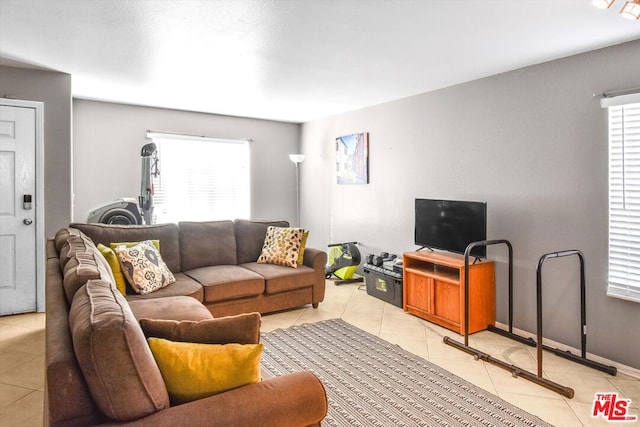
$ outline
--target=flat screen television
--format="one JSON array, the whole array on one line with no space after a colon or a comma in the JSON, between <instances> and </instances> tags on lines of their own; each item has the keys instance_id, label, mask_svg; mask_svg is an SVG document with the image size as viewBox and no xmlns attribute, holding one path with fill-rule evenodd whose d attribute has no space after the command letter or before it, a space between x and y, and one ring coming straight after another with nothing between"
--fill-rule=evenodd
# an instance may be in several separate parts
<instances>
[{"instance_id":1,"label":"flat screen television","mask_svg":"<svg viewBox=\"0 0 640 427\"><path fill-rule=\"evenodd\" d=\"M483 202L458 201L426 199L416 198L415 203L415 228L414 239L417 246L439 249L456 253L464 253L468 244L472 242L486 240L486 227L487 205ZM479 246L472 249L471 255L482 258L486 257L486 246Z\"/></svg>"}]
</instances>

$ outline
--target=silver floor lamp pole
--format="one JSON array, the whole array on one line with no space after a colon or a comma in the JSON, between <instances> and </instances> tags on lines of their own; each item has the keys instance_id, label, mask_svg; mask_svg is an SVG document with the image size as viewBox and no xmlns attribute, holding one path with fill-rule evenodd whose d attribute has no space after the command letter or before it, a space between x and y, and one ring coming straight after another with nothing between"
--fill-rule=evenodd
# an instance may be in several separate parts
<instances>
[{"instance_id":1,"label":"silver floor lamp pole","mask_svg":"<svg viewBox=\"0 0 640 427\"><path fill-rule=\"evenodd\" d=\"M296 198L297 216L296 218L297 222L297 226L300 227L300 184L299 169L299 165L305 158L305 154L290 154L289 157L291 161L295 164L296 172Z\"/></svg>"}]
</instances>

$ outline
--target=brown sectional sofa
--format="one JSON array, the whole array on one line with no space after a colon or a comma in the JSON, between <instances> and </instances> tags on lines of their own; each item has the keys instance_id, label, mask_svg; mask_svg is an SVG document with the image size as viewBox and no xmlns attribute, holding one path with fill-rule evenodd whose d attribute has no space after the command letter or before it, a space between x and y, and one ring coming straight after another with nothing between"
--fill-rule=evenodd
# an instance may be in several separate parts
<instances>
[{"instance_id":1,"label":"brown sectional sofa","mask_svg":"<svg viewBox=\"0 0 640 427\"><path fill-rule=\"evenodd\" d=\"M327 411L326 395L322 384L313 374L306 372L271 378L181 405L172 405L145 336L156 336L140 327L139 319L188 320L214 322L216 342L258 343L261 317L256 312L269 312L305 304L316 305L323 300L325 252L310 248L305 249L304 264L297 269L256 264L268 225L286 226L286 222L261 222L237 220L231 221L144 226L117 226L94 224L72 224L47 242L45 425L61 426L111 425L154 426L229 426L240 425L291 426L319 425ZM146 240L159 238L161 255L176 277L176 283L147 295L122 295L117 291L110 268L95 246L99 243Z\"/></svg>"},{"instance_id":2,"label":"brown sectional sofa","mask_svg":"<svg viewBox=\"0 0 640 427\"><path fill-rule=\"evenodd\" d=\"M176 278L176 283L151 294L145 295L127 294L129 300L157 298L163 296L187 295L199 299L216 317L249 312L267 313L309 304L315 308L324 299L326 252L312 248L305 248L303 264L296 269L275 265L256 263L261 252L268 225L287 227L287 221L260 221L236 220L232 221L190 222L145 226L128 226L76 223L69 226L81 231L96 244L101 243L107 245L114 242L135 241L158 239L160 243L160 252L163 259Z\"/></svg>"}]
</instances>

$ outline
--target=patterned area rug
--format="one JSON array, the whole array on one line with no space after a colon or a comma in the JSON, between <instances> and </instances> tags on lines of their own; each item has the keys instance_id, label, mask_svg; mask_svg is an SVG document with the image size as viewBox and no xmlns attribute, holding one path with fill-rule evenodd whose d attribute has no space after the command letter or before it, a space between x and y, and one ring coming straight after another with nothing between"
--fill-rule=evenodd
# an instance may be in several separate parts
<instances>
[{"instance_id":1,"label":"patterned area rug","mask_svg":"<svg viewBox=\"0 0 640 427\"><path fill-rule=\"evenodd\" d=\"M323 422L325 426L549 426L549 424L488 392L413 354L338 319L280 329L262 334L262 341L265 346L262 358L263 369L274 376L300 371L312 371L320 378L326 388L329 404L328 414Z\"/></svg>"}]
</instances>

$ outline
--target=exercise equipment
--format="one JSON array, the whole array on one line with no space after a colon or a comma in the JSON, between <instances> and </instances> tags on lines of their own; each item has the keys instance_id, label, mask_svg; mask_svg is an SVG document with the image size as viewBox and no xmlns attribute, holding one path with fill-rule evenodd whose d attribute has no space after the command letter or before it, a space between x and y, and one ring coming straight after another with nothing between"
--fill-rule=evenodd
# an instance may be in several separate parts
<instances>
[{"instance_id":1,"label":"exercise equipment","mask_svg":"<svg viewBox=\"0 0 640 427\"><path fill-rule=\"evenodd\" d=\"M536 276L537 278L537 326L539 333L536 340L530 337L523 337L517 334L513 333L513 299L512 274L511 261L510 265L509 298L509 317L508 332L493 325L489 325L488 330L532 347L541 347L545 350L549 351L560 357L579 363L594 369L599 370L614 376L617 374L617 368L586 359L586 298L584 264L584 258L582 253L577 250L566 250L568 251L554 252L545 254L539 259ZM577 255L580 261L580 275L581 335L581 356L577 356L569 351L551 347L544 344L541 346L537 346L537 342L541 342L542 328L542 265L547 259L563 257Z\"/></svg>"},{"instance_id":2,"label":"exercise equipment","mask_svg":"<svg viewBox=\"0 0 640 427\"><path fill-rule=\"evenodd\" d=\"M152 142L143 146L141 150L142 165L141 170L141 186L140 195L137 200L131 197L120 198L106 203L91 210L87 219L87 223L97 223L126 225L153 224L153 212L154 208L153 199L154 190L152 181L154 177L159 176L158 163L159 161L156 144Z\"/></svg>"},{"instance_id":3,"label":"exercise equipment","mask_svg":"<svg viewBox=\"0 0 640 427\"><path fill-rule=\"evenodd\" d=\"M537 341L513 333L513 251L511 243L506 240L487 240L470 243L465 251L465 308L465 328L464 345L446 336L442 339L445 343L473 355L475 360L481 359L511 372L514 377L522 376L526 379L569 398L573 398L575 390L544 378L542 370L543 362L543 349L550 351L559 356L586 366L606 372L616 376L617 368L586 359L586 326L584 262L584 258L581 252L576 250L571 250L549 253L542 256L538 262L537 271ZM469 257L471 250L477 246L485 246L504 243L508 248L509 254L509 330L505 331L490 325L489 330L528 345L537 347L537 375L493 357L468 345L469 299L468 275ZM581 356L574 355L570 352L543 345L542 305L542 265L547 259L564 257L576 255L580 258L581 328Z\"/></svg>"},{"instance_id":4,"label":"exercise equipment","mask_svg":"<svg viewBox=\"0 0 640 427\"><path fill-rule=\"evenodd\" d=\"M483 360L508 371L515 377L522 377L530 381L570 398L574 397L574 390L544 378L540 375L536 375L520 367L505 362L468 345L469 299L469 259L471 250L477 246L486 246L498 244L503 244L507 245L509 252L509 289L512 290L513 268L512 270L513 258L513 252L511 243L505 239L500 240L488 240L469 243L464 253L465 263L465 272L464 276L465 292L465 327L464 344L445 336L443 342L467 353L473 356L475 360Z\"/></svg>"},{"instance_id":5,"label":"exercise equipment","mask_svg":"<svg viewBox=\"0 0 640 427\"><path fill-rule=\"evenodd\" d=\"M142 214L135 198L121 198L107 203L91 210L86 221L89 223L117 224L120 225L130 225L143 224L143 219Z\"/></svg>"},{"instance_id":6,"label":"exercise equipment","mask_svg":"<svg viewBox=\"0 0 640 427\"><path fill-rule=\"evenodd\" d=\"M542 376L542 350L544 349L554 353L558 356L589 367L598 370L605 372L613 376L617 375L617 368L587 359L586 354L586 343L587 339L586 330L586 293L584 265L584 256L579 250L567 250L544 254L539 260L537 268L537 339L538 375ZM578 256L580 264L580 293L581 323L580 327L581 341L581 356L574 355L570 352L555 348L542 344L542 332L543 328L542 321L542 267L544 262L549 259L571 256Z\"/></svg>"},{"instance_id":7,"label":"exercise equipment","mask_svg":"<svg viewBox=\"0 0 640 427\"><path fill-rule=\"evenodd\" d=\"M158 165L159 161L156 143L151 142L143 146L141 150L141 189L139 199L139 205L142 211L145 223L150 224L154 223L153 216L154 205L153 202L153 196L155 192L153 185L153 178L159 176L159 172Z\"/></svg>"},{"instance_id":8,"label":"exercise equipment","mask_svg":"<svg viewBox=\"0 0 640 427\"><path fill-rule=\"evenodd\" d=\"M354 274L361 261L361 256L355 242L346 242L344 243L337 243L328 245L329 249L328 254L328 264L325 269L325 278L330 279L334 276L338 278L333 284L338 285L365 281L362 277L353 277Z\"/></svg>"}]
</instances>

